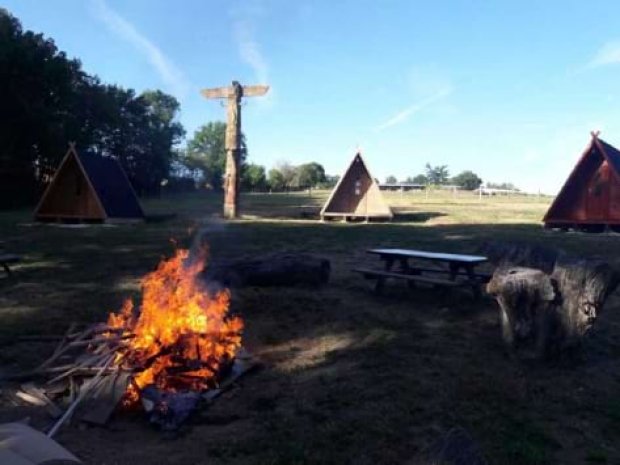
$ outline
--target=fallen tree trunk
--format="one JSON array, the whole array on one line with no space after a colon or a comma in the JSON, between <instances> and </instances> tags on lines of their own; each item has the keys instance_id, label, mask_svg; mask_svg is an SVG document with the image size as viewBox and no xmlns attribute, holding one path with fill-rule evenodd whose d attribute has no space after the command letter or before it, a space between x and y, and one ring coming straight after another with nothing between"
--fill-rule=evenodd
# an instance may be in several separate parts
<instances>
[{"instance_id":1,"label":"fallen tree trunk","mask_svg":"<svg viewBox=\"0 0 620 465\"><path fill-rule=\"evenodd\" d=\"M237 287L248 286L287 286L304 285L319 286L328 282L331 269L330 260L308 254L300 254L280 253L225 262L215 263L208 268L204 275L206 281L215 281L224 285Z\"/></svg>"},{"instance_id":2,"label":"fallen tree trunk","mask_svg":"<svg viewBox=\"0 0 620 465\"><path fill-rule=\"evenodd\" d=\"M599 315L609 294L618 286L619 276L610 265L598 261L564 258L557 259L552 272L548 273L537 269L512 266L503 266L497 269L487 287L487 292L496 298L500 308L500 317L503 339L508 349L513 353L526 354L539 358L558 355L564 350L578 346Z\"/></svg>"}]
</instances>

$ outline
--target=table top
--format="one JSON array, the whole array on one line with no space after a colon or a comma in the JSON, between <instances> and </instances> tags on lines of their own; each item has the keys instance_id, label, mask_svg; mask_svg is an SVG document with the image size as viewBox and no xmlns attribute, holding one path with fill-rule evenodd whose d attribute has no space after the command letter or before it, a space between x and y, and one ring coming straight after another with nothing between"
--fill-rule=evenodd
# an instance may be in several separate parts
<instances>
[{"instance_id":1,"label":"table top","mask_svg":"<svg viewBox=\"0 0 620 465\"><path fill-rule=\"evenodd\" d=\"M371 249L366 252L376 254L384 256L427 259L432 260L453 262L476 263L481 263L487 261L487 257L481 256L456 254L432 252L417 250L393 248L382 248L378 249Z\"/></svg>"}]
</instances>

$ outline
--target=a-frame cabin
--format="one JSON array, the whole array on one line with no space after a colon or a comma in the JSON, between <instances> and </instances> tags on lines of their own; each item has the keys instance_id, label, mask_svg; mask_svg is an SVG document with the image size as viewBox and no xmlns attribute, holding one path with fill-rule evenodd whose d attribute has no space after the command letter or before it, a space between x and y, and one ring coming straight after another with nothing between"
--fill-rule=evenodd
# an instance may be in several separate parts
<instances>
[{"instance_id":1,"label":"a-frame cabin","mask_svg":"<svg viewBox=\"0 0 620 465\"><path fill-rule=\"evenodd\" d=\"M360 152L357 152L345 173L340 179L320 212L321 221L329 218L354 219L363 219L367 221L371 219L393 219L393 212L385 201L376 181L372 176Z\"/></svg>"},{"instance_id":2,"label":"a-frame cabin","mask_svg":"<svg viewBox=\"0 0 620 465\"><path fill-rule=\"evenodd\" d=\"M92 153L79 153L71 143L69 148L35 210L35 219L39 221L92 222L120 222L143 221L144 214L133 189L124 171L117 160Z\"/></svg>"},{"instance_id":3,"label":"a-frame cabin","mask_svg":"<svg viewBox=\"0 0 620 465\"><path fill-rule=\"evenodd\" d=\"M607 227L614 229L620 228L620 152L616 148L600 139L597 132L591 132L592 140L585 150L543 219L546 228L575 229L596 232L602 231Z\"/></svg>"}]
</instances>

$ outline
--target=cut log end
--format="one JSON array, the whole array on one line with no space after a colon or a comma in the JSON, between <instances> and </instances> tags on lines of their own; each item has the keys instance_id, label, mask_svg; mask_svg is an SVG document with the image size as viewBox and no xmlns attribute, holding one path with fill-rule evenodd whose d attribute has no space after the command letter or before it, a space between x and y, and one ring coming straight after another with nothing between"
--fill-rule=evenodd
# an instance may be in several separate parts
<instances>
[{"instance_id":1,"label":"cut log end","mask_svg":"<svg viewBox=\"0 0 620 465\"><path fill-rule=\"evenodd\" d=\"M541 358L560 354L581 344L583 337L591 328L600 313L607 298L619 283L619 274L610 266L600 261L573 259L562 256L554 264L552 271L520 267L502 266L497 269L487 287L487 292L496 298L499 306L502 335L508 349Z\"/></svg>"}]
</instances>

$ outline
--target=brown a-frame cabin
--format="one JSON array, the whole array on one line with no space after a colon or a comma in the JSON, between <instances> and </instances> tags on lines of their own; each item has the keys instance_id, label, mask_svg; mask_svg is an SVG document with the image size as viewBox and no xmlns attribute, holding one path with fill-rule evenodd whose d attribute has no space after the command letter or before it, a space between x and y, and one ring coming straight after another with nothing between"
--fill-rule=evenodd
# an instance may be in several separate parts
<instances>
[{"instance_id":1,"label":"brown a-frame cabin","mask_svg":"<svg viewBox=\"0 0 620 465\"><path fill-rule=\"evenodd\" d=\"M393 212L385 201L375 180L372 176L360 152L357 152L345 173L340 179L320 212L321 221L329 218L354 219L363 219L367 221L371 219L393 219Z\"/></svg>"},{"instance_id":2,"label":"brown a-frame cabin","mask_svg":"<svg viewBox=\"0 0 620 465\"><path fill-rule=\"evenodd\" d=\"M620 227L620 152L616 148L600 139L597 132L591 132L591 141L585 150L543 219L545 227L552 228L568 229L572 228L586 231L599 232L609 227L615 230Z\"/></svg>"},{"instance_id":3,"label":"brown a-frame cabin","mask_svg":"<svg viewBox=\"0 0 620 465\"><path fill-rule=\"evenodd\" d=\"M78 153L74 145L70 144L69 148L35 210L35 219L39 221L94 222L114 222L143 221L144 214L133 189L124 171L117 160L92 153Z\"/></svg>"}]
</instances>

